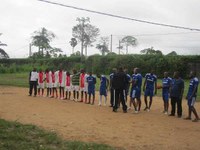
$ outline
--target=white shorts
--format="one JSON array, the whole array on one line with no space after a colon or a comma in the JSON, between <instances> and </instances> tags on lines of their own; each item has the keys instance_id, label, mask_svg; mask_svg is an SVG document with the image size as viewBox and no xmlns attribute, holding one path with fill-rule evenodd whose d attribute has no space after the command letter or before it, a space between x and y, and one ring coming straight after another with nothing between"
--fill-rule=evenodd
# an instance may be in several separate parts
<instances>
[{"instance_id":1,"label":"white shorts","mask_svg":"<svg viewBox=\"0 0 200 150\"><path fill-rule=\"evenodd\" d=\"M88 86L85 86L84 88L84 92L86 92L87 94L88 90Z\"/></svg>"},{"instance_id":2,"label":"white shorts","mask_svg":"<svg viewBox=\"0 0 200 150\"><path fill-rule=\"evenodd\" d=\"M80 90L81 92L86 90L85 89L84 87L80 87Z\"/></svg>"},{"instance_id":3,"label":"white shorts","mask_svg":"<svg viewBox=\"0 0 200 150\"><path fill-rule=\"evenodd\" d=\"M59 88L60 87L64 87L64 83L58 83Z\"/></svg>"},{"instance_id":4,"label":"white shorts","mask_svg":"<svg viewBox=\"0 0 200 150\"><path fill-rule=\"evenodd\" d=\"M52 83L46 83L46 88L52 88Z\"/></svg>"},{"instance_id":5,"label":"white shorts","mask_svg":"<svg viewBox=\"0 0 200 150\"><path fill-rule=\"evenodd\" d=\"M52 83L52 88L57 88L57 83Z\"/></svg>"},{"instance_id":6,"label":"white shorts","mask_svg":"<svg viewBox=\"0 0 200 150\"><path fill-rule=\"evenodd\" d=\"M78 85L74 85L72 89L74 90L72 91L79 91L79 86Z\"/></svg>"},{"instance_id":7,"label":"white shorts","mask_svg":"<svg viewBox=\"0 0 200 150\"><path fill-rule=\"evenodd\" d=\"M44 83L38 83L38 88L40 88L44 89Z\"/></svg>"},{"instance_id":8,"label":"white shorts","mask_svg":"<svg viewBox=\"0 0 200 150\"><path fill-rule=\"evenodd\" d=\"M65 89L65 91L72 91L72 87L70 86L66 86Z\"/></svg>"}]
</instances>

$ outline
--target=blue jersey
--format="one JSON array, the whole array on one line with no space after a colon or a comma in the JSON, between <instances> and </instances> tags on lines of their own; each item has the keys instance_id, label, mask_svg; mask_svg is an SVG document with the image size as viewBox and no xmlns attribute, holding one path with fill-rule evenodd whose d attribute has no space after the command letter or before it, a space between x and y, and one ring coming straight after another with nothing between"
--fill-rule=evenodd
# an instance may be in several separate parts
<instances>
[{"instance_id":1,"label":"blue jersey","mask_svg":"<svg viewBox=\"0 0 200 150\"><path fill-rule=\"evenodd\" d=\"M136 74L132 74L132 88L135 88L136 86L135 82L136 80Z\"/></svg>"},{"instance_id":2,"label":"blue jersey","mask_svg":"<svg viewBox=\"0 0 200 150\"><path fill-rule=\"evenodd\" d=\"M169 77L165 78L163 78L162 81L162 87L163 91L162 89L163 93L169 93L169 89L171 85L172 79Z\"/></svg>"},{"instance_id":3,"label":"blue jersey","mask_svg":"<svg viewBox=\"0 0 200 150\"><path fill-rule=\"evenodd\" d=\"M188 98L192 96L192 97L196 97L197 95L197 93L199 81L197 77L195 77L190 80L189 89L187 95ZM194 95L192 95L195 87L197 87L197 88L194 93Z\"/></svg>"},{"instance_id":4,"label":"blue jersey","mask_svg":"<svg viewBox=\"0 0 200 150\"><path fill-rule=\"evenodd\" d=\"M88 84L88 88L92 88L91 89L95 88L96 81L96 77L92 76L88 76L87 79Z\"/></svg>"},{"instance_id":5,"label":"blue jersey","mask_svg":"<svg viewBox=\"0 0 200 150\"><path fill-rule=\"evenodd\" d=\"M141 89L142 83L142 75L138 73L137 75L136 73L136 86L140 89Z\"/></svg>"},{"instance_id":6,"label":"blue jersey","mask_svg":"<svg viewBox=\"0 0 200 150\"><path fill-rule=\"evenodd\" d=\"M153 74L147 73L145 77L146 79L146 89L153 90L154 90L154 85L157 80L157 76Z\"/></svg>"},{"instance_id":7,"label":"blue jersey","mask_svg":"<svg viewBox=\"0 0 200 150\"><path fill-rule=\"evenodd\" d=\"M100 79L101 81L100 85L100 89L106 89L107 78L103 75L102 75Z\"/></svg>"}]
</instances>

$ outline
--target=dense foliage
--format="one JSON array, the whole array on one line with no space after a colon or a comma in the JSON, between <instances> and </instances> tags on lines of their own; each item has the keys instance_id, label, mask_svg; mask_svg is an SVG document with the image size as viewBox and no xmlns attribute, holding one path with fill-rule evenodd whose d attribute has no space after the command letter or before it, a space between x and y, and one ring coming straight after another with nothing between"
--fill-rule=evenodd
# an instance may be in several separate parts
<instances>
[{"instance_id":1,"label":"dense foliage","mask_svg":"<svg viewBox=\"0 0 200 150\"><path fill-rule=\"evenodd\" d=\"M9 73L30 71L34 67L38 68L46 69L47 67L51 69L57 69L62 68L66 70L78 69L84 68L88 71L93 71L93 73L99 73L108 74L111 72L112 68L116 68L120 66L128 69L131 74L134 67L139 67L141 70L141 72L144 76L146 72L150 72L152 68L158 76L158 77L162 77L164 71L168 71L171 75L175 71L180 71L183 77L187 77L188 72L192 69L195 69L199 73L200 60L200 56L175 56L153 55L106 55L108 56L93 55L83 59L82 60L80 56L66 57L46 59L30 59L32 58L26 59L0 59L0 73Z\"/></svg>"}]
</instances>

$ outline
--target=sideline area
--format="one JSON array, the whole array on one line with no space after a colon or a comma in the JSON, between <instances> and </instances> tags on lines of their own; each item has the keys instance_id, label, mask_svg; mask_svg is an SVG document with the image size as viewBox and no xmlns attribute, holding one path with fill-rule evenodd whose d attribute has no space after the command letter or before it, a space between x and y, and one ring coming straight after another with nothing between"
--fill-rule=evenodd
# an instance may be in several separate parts
<instances>
[{"instance_id":1,"label":"sideline area","mask_svg":"<svg viewBox=\"0 0 200 150\"><path fill-rule=\"evenodd\" d=\"M200 137L200 122L196 123L177 118L178 117L170 117L161 113L163 109L163 100L159 97L154 97L152 108L151 112L144 112L143 110L138 114L133 114L133 110L128 111L128 113L124 114L121 109L117 113L113 113L109 105L98 107L98 99L97 99L95 105L89 105L82 103L77 103L67 100L52 99L44 97L28 97L28 88L11 87L5 86L0 86L0 118L13 121L17 121L26 124L33 124L48 130L54 131L67 140L76 140L88 142L93 142L107 144L115 147L119 147L127 149L152 149L157 150L162 149L166 150L173 149L188 149L195 150L199 149L200 145L199 141ZM186 99L183 102L183 117L187 116L187 108ZM196 103L197 112L200 113L200 103ZM143 96L142 98L142 108L144 107ZM98 97L98 92L96 92L96 99Z\"/></svg>"}]
</instances>

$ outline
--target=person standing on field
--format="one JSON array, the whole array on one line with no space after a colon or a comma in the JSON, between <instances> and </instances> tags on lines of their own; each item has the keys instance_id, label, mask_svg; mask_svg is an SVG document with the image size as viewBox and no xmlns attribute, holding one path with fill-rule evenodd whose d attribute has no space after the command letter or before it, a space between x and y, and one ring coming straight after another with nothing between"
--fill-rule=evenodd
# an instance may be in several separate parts
<instances>
[{"instance_id":1,"label":"person standing on field","mask_svg":"<svg viewBox=\"0 0 200 150\"><path fill-rule=\"evenodd\" d=\"M162 96L164 104L164 109L163 113L166 114L168 114L169 100L169 94L171 86L172 79L168 76L168 72L164 72L164 78L162 80Z\"/></svg>"},{"instance_id":2,"label":"person standing on field","mask_svg":"<svg viewBox=\"0 0 200 150\"><path fill-rule=\"evenodd\" d=\"M36 70L36 68L32 68L34 69L30 72L29 77L29 96L32 96L33 88L34 90L34 98L37 94L37 86L38 74Z\"/></svg>"},{"instance_id":3,"label":"person standing on field","mask_svg":"<svg viewBox=\"0 0 200 150\"><path fill-rule=\"evenodd\" d=\"M157 94L157 76L155 75L153 70L152 69L151 73L147 73L145 76L145 81L143 87L144 95L144 99L146 107L145 106L144 111L148 111L149 113L152 104L153 98L153 96ZM149 106L147 100L147 99L148 95L150 97Z\"/></svg>"},{"instance_id":4,"label":"person standing on field","mask_svg":"<svg viewBox=\"0 0 200 150\"><path fill-rule=\"evenodd\" d=\"M58 82L58 72L55 72L53 69L51 74L52 86L52 94L51 98L54 98L54 94L55 94L55 98L58 98L57 88Z\"/></svg>"},{"instance_id":5,"label":"person standing on field","mask_svg":"<svg viewBox=\"0 0 200 150\"><path fill-rule=\"evenodd\" d=\"M81 98L80 102L83 102L84 93L86 96L87 94L85 91L85 74L86 76L85 71L84 69L81 69L80 80L80 86ZM85 101L86 101L86 100L85 99Z\"/></svg>"},{"instance_id":6,"label":"person standing on field","mask_svg":"<svg viewBox=\"0 0 200 150\"><path fill-rule=\"evenodd\" d=\"M181 118L182 116L182 100L184 89L184 82L181 78L178 71L176 71L175 73L174 71L174 76L172 77L174 77L172 81L170 96L171 98L171 105L172 109L171 110L171 114L168 116L175 116L176 106L177 103L177 110L178 118Z\"/></svg>"},{"instance_id":7,"label":"person standing on field","mask_svg":"<svg viewBox=\"0 0 200 150\"><path fill-rule=\"evenodd\" d=\"M126 85L128 82L127 76L124 72L122 68L121 67L117 70L119 71L115 74L114 74L112 82L113 90L114 88L114 93L113 112L117 112L118 107L120 106L118 105L120 100L121 100L121 101L123 108L123 112L126 113L127 113L126 97L126 92L125 92L127 85Z\"/></svg>"},{"instance_id":8,"label":"person standing on field","mask_svg":"<svg viewBox=\"0 0 200 150\"><path fill-rule=\"evenodd\" d=\"M58 78L59 92L60 96L59 94L61 100L65 99L64 98L64 94L65 80L66 74L61 68L58 72Z\"/></svg>"},{"instance_id":9,"label":"person standing on field","mask_svg":"<svg viewBox=\"0 0 200 150\"><path fill-rule=\"evenodd\" d=\"M195 108L194 105L196 101L197 94L199 82L198 78L196 76L196 72L192 71L191 70L189 77L190 75L191 80L190 81L189 87L186 99L187 99L188 103L188 117L184 118L187 120L191 120L191 118L192 112L195 116L195 120L194 118L193 122L198 122L200 118L199 117Z\"/></svg>"},{"instance_id":10,"label":"person standing on field","mask_svg":"<svg viewBox=\"0 0 200 150\"><path fill-rule=\"evenodd\" d=\"M90 104L94 105L95 97L95 91L96 77L92 75L92 72L89 72L89 76L87 77L88 87L89 102L86 104ZM91 100L91 94L93 96L92 103Z\"/></svg>"},{"instance_id":11,"label":"person standing on field","mask_svg":"<svg viewBox=\"0 0 200 150\"><path fill-rule=\"evenodd\" d=\"M69 99L70 100L72 87L71 83L72 85L71 81L71 77L70 72L67 71L66 76L66 78L65 83L66 81L65 88L65 92L66 94L65 99Z\"/></svg>"},{"instance_id":12,"label":"person standing on field","mask_svg":"<svg viewBox=\"0 0 200 150\"><path fill-rule=\"evenodd\" d=\"M113 82L113 77L115 73L116 75L117 70L116 72L116 68L114 68L113 67L112 72L110 75L110 107L113 107L114 106L113 101L114 103L114 95Z\"/></svg>"},{"instance_id":13,"label":"person standing on field","mask_svg":"<svg viewBox=\"0 0 200 150\"><path fill-rule=\"evenodd\" d=\"M44 80L45 80L45 75L44 75L44 72L42 71L42 69L40 69L38 74L38 94L39 96L44 96ZM40 91L41 90L41 91ZM40 93L41 92L41 93Z\"/></svg>"},{"instance_id":14,"label":"person standing on field","mask_svg":"<svg viewBox=\"0 0 200 150\"><path fill-rule=\"evenodd\" d=\"M73 99L76 103L79 99L79 84L80 72L77 73L77 72L74 68L72 78L73 93Z\"/></svg>"},{"instance_id":15,"label":"person standing on field","mask_svg":"<svg viewBox=\"0 0 200 150\"><path fill-rule=\"evenodd\" d=\"M47 97L50 97L51 95L52 90L51 92L52 85L51 76L51 71L48 70L50 69L46 69L45 76L46 83L47 93Z\"/></svg>"}]
</instances>

